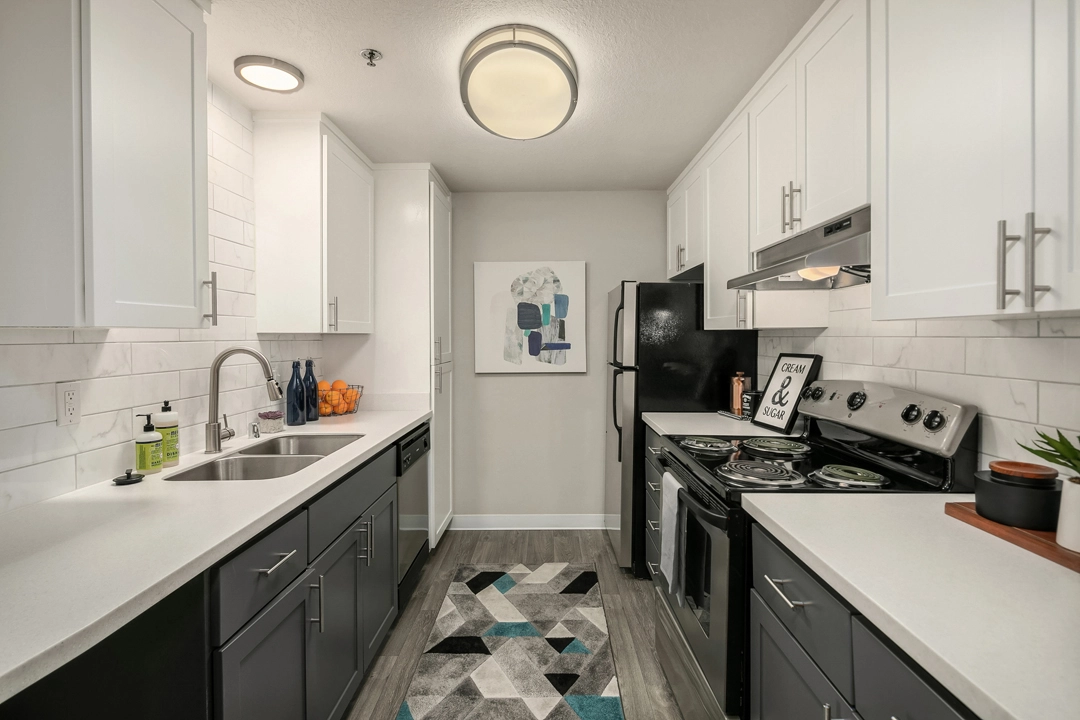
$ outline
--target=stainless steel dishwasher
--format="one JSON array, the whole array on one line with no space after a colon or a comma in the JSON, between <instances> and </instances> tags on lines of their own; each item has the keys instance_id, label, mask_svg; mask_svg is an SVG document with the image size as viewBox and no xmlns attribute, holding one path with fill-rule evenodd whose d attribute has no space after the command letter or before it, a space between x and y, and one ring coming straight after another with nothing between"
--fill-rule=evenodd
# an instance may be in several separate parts
<instances>
[{"instance_id":1,"label":"stainless steel dishwasher","mask_svg":"<svg viewBox=\"0 0 1080 720\"><path fill-rule=\"evenodd\" d=\"M399 613L403 610L418 583L420 574L429 554L429 470L430 432L429 425L425 423L397 443L398 465L398 553Z\"/></svg>"}]
</instances>

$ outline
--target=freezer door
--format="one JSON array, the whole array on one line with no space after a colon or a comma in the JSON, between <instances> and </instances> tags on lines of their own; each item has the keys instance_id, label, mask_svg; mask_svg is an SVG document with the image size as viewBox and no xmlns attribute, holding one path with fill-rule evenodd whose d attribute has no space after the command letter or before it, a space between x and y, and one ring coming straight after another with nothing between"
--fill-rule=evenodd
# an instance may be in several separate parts
<instances>
[{"instance_id":1,"label":"freezer door","mask_svg":"<svg viewBox=\"0 0 1080 720\"><path fill-rule=\"evenodd\" d=\"M608 304L609 309L608 318L609 339L608 344L608 362L617 366L632 367L636 365L637 291L637 281L624 281L610 292Z\"/></svg>"},{"instance_id":2,"label":"freezer door","mask_svg":"<svg viewBox=\"0 0 1080 720\"><path fill-rule=\"evenodd\" d=\"M634 395L637 375L634 371L608 365L606 417L605 504L605 525L619 566L629 568L632 562L634 441Z\"/></svg>"}]
</instances>

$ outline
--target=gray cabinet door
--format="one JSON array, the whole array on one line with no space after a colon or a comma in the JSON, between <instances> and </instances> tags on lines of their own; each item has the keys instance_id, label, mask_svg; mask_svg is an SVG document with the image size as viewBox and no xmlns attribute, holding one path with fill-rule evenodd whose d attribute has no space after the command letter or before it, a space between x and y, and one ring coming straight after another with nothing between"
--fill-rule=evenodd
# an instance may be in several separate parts
<instances>
[{"instance_id":1,"label":"gray cabinet door","mask_svg":"<svg viewBox=\"0 0 1080 720\"><path fill-rule=\"evenodd\" d=\"M360 533L371 537L365 557L360 566L360 588L362 619L363 668L366 673L397 615L398 609L397 577L397 488L395 484L364 512L361 522L367 522L367 533Z\"/></svg>"},{"instance_id":2,"label":"gray cabinet door","mask_svg":"<svg viewBox=\"0 0 1080 720\"><path fill-rule=\"evenodd\" d=\"M308 646L309 680L307 702L308 720L336 720L342 716L361 680L363 655L361 643L360 590L359 564L366 542L364 521L358 521L317 559L312 568L309 584L317 586L313 616L320 620L312 625Z\"/></svg>"},{"instance_id":3,"label":"gray cabinet door","mask_svg":"<svg viewBox=\"0 0 1080 720\"><path fill-rule=\"evenodd\" d=\"M771 720L816 719L848 720L854 716L851 709L794 638L763 601L756 590L751 590L751 627L750 720Z\"/></svg>"},{"instance_id":4,"label":"gray cabinet door","mask_svg":"<svg viewBox=\"0 0 1080 720\"><path fill-rule=\"evenodd\" d=\"M310 586L312 575L308 570L223 647L214 653L217 718L221 720L301 720L306 718L306 697L308 682L307 645L317 597Z\"/></svg>"}]
</instances>

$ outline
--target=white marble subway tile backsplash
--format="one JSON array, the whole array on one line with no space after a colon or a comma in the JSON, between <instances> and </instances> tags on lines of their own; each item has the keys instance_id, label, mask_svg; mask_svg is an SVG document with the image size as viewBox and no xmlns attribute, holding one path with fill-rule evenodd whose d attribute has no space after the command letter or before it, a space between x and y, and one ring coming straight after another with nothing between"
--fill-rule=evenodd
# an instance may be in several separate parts
<instances>
[{"instance_id":1,"label":"white marble subway tile backsplash","mask_svg":"<svg viewBox=\"0 0 1080 720\"><path fill-rule=\"evenodd\" d=\"M1068 434L1080 434L1080 319L1024 320L980 320L958 319L903 321L871 321L869 285L830 292L829 328L760 331L757 386L764 383L779 352L817 353L823 356L821 378L877 382L977 405L981 414L980 466L999 458L1037 461L1016 445L1016 441L1029 442L1037 429L1052 430L1060 428Z\"/></svg>"}]
</instances>

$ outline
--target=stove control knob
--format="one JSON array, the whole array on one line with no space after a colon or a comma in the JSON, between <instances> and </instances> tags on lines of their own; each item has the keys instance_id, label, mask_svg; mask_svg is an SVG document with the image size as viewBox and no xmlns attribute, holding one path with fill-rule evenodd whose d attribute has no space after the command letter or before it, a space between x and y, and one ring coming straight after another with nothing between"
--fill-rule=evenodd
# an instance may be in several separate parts
<instances>
[{"instance_id":1,"label":"stove control knob","mask_svg":"<svg viewBox=\"0 0 1080 720\"><path fill-rule=\"evenodd\" d=\"M945 426L947 419L944 414L936 410L931 410L926 415L923 422L923 425L925 429L931 432L937 432Z\"/></svg>"},{"instance_id":2,"label":"stove control knob","mask_svg":"<svg viewBox=\"0 0 1080 720\"><path fill-rule=\"evenodd\" d=\"M917 423L922 416L922 410L917 404L909 404L902 410L901 417L904 422L909 425Z\"/></svg>"},{"instance_id":3,"label":"stove control knob","mask_svg":"<svg viewBox=\"0 0 1080 720\"><path fill-rule=\"evenodd\" d=\"M847 406L849 410L854 411L862 407L866 401L866 396L864 392L860 391L857 391L850 394L847 399Z\"/></svg>"},{"instance_id":4,"label":"stove control knob","mask_svg":"<svg viewBox=\"0 0 1080 720\"><path fill-rule=\"evenodd\" d=\"M813 392L813 388L807 387L802 392L801 396L803 400L810 400L812 396Z\"/></svg>"},{"instance_id":5,"label":"stove control knob","mask_svg":"<svg viewBox=\"0 0 1080 720\"><path fill-rule=\"evenodd\" d=\"M820 400L824 396L825 392L824 388L818 386L812 388L812 397L814 401Z\"/></svg>"}]
</instances>

